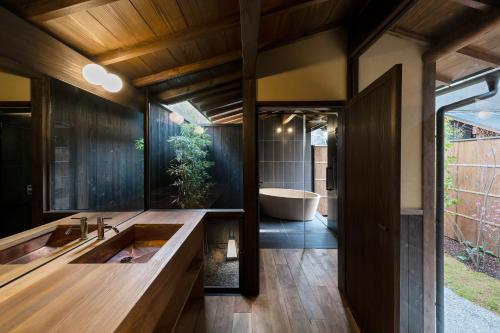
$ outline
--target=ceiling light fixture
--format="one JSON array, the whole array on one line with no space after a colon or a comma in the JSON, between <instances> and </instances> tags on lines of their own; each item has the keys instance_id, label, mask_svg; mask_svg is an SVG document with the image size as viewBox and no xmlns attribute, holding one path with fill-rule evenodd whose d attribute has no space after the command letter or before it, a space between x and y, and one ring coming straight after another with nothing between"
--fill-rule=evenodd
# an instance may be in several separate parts
<instances>
[{"instance_id":1,"label":"ceiling light fixture","mask_svg":"<svg viewBox=\"0 0 500 333\"><path fill-rule=\"evenodd\" d=\"M103 84L107 74L106 70L101 66L97 64L88 64L83 67L82 72L84 79L90 83L95 85L99 85Z\"/></svg>"},{"instance_id":2,"label":"ceiling light fixture","mask_svg":"<svg viewBox=\"0 0 500 333\"><path fill-rule=\"evenodd\" d=\"M114 93L118 92L122 89L123 85L122 80L116 74L112 74L108 73L106 76L102 86L106 91Z\"/></svg>"},{"instance_id":3,"label":"ceiling light fixture","mask_svg":"<svg viewBox=\"0 0 500 333\"><path fill-rule=\"evenodd\" d=\"M101 66L97 64L94 63L85 65L82 69L82 74L85 80L90 83L94 85L100 85L104 89L109 92L114 93L118 92L123 88L123 83L120 77L115 74L109 73Z\"/></svg>"}]
</instances>

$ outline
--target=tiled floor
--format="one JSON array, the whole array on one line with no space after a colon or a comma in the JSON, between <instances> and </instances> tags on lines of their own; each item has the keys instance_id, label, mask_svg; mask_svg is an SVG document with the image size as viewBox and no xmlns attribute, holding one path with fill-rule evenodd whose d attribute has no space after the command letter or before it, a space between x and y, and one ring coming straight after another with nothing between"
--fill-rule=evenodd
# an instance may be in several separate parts
<instances>
[{"instance_id":1,"label":"tiled floor","mask_svg":"<svg viewBox=\"0 0 500 333\"><path fill-rule=\"evenodd\" d=\"M312 221L290 221L280 220L266 216L261 216L260 223L260 248L295 248L299 249L304 248L333 249L337 249L337 239L332 231L326 227L326 218L317 213L315 217Z\"/></svg>"}]
</instances>

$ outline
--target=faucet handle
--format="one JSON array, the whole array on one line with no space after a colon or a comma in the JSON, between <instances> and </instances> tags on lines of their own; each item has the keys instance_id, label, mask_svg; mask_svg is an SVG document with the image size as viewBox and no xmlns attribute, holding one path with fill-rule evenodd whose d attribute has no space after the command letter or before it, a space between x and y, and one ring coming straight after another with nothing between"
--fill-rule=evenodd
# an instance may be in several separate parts
<instances>
[{"instance_id":1,"label":"faucet handle","mask_svg":"<svg viewBox=\"0 0 500 333\"><path fill-rule=\"evenodd\" d=\"M85 216L81 217L73 217L70 219L74 220L87 221L88 218Z\"/></svg>"},{"instance_id":2,"label":"faucet handle","mask_svg":"<svg viewBox=\"0 0 500 333\"><path fill-rule=\"evenodd\" d=\"M112 219L112 217L97 217L97 222L100 223L104 223L105 219L106 220Z\"/></svg>"}]
</instances>

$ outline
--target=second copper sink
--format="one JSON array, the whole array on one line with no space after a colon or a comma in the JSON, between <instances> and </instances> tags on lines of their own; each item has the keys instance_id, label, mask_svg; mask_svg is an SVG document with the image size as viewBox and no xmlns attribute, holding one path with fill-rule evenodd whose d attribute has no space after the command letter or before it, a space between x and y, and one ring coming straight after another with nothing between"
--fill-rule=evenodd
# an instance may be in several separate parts
<instances>
[{"instance_id":1,"label":"second copper sink","mask_svg":"<svg viewBox=\"0 0 500 333\"><path fill-rule=\"evenodd\" d=\"M68 244L80 238L80 226L64 225L58 226L52 231L25 241L21 243L0 251L0 264L25 264L40 258L50 255ZM96 230L96 224L88 226L90 232Z\"/></svg>"}]
</instances>

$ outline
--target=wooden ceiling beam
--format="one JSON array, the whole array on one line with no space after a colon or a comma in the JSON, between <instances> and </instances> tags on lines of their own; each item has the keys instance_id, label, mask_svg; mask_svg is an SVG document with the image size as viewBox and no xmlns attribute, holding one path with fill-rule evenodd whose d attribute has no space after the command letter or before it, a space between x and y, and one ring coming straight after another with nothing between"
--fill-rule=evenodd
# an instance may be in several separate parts
<instances>
[{"instance_id":1,"label":"wooden ceiling beam","mask_svg":"<svg viewBox=\"0 0 500 333\"><path fill-rule=\"evenodd\" d=\"M241 86L241 84L240 80L237 80L233 81L228 83L230 84L224 84L218 85L204 89L199 91L195 91L191 93L181 95L175 98L169 99L168 103L173 103L180 102L188 100L191 100L198 97L208 96L218 92L216 91L225 91L223 90L228 89L231 87Z\"/></svg>"},{"instance_id":2,"label":"wooden ceiling beam","mask_svg":"<svg viewBox=\"0 0 500 333\"><path fill-rule=\"evenodd\" d=\"M195 103L201 108L199 109L206 109L214 105L219 105L229 100L240 99L242 94L241 89L237 90L233 90L217 96L214 96L208 99L202 101L194 102Z\"/></svg>"},{"instance_id":3,"label":"wooden ceiling beam","mask_svg":"<svg viewBox=\"0 0 500 333\"><path fill-rule=\"evenodd\" d=\"M230 112L227 112L210 117L208 118L212 121L216 121L221 120L225 118L239 114L242 114L242 107L240 106L241 107L237 108Z\"/></svg>"},{"instance_id":4,"label":"wooden ceiling beam","mask_svg":"<svg viewBox=\"0 0 500 333\"><path fill-rule=\"evenodd\" d=\"M456 52L462 55L470 58L474 60L477 60L489 66L498 67L500 66L500 57L495 54L490 53L486 51L473 46L468 46L456 51Z\"/></svg>"},{"instance_id":5,"label":"wooden ceiling beam","mask_svg":"<svg viewBox=\"0 0 500 333\"><path fill-rule=\"evenodd\" d=\"M350 58L355 58L361 54L381 36L405 13L418 1L416 0L387 0L382 3L378 1L369 1L363 11L351 25L349 32L348 54Z\"/></svg>"},{"instance_id":6,"label":"wooden ceiling beam","mask_svg":"<svg viewBox=\"0 0 500 333\"><path fill-rule=\"evenodd\" d=\"M23 66L28 70L41 75L45 75L67 83L110 101L126 106L142 110L144 99L143 93L138 90L122 77L123 83L123 89L116 93L107 92L100 86L91 84L82 77L82 67L92 62L92 61L28 22L4 8L0 6L0 57L11 59Z\"/></svg>"},{"instance_id":7,"label":"wooden ceiling beam","mask_svg":"<svg viewBox=\"0 0 500 333\"><path fill-rule=\"evenodd\" d=\"M202 103L207 102L211 100L217 99L218 97L230 95L236 92L236 91L240 91L241 93L241 82L235 82L231 84L219 87L215 89L212 89L207 91L203 94L200 93L199 95L190 99L191 103Z\"/></svg>"},{"instance_id":8,"label":"wooden ceiling beam","mask_svg":"<svg viewBox=\"0 0 500 333\"><path fill-rule=\"evenodd\" d=\"M500 23L500 9L496 8L486 12L482 15L478 15L475 19L471 19L465 22L459 28L455 28L442 34L442 38L436 42L434 47L425 52L423 56L424 61L429 62L436 61L440 58L452 52L455 52L473 43L480 38L486 33L496 28Z\"/></svg>"},{"instance_id":9,"label":"wooden ceiling beam","mask_svg":"<svg viewBox=\"0 0 500 333\"><path fill-rule=\"evenodd\" d=\"M456 52L462 55L467 57L481 62L488 66L492 66L496 67L500 66L500 57L494 54L478 48L473 46L467 46L460 49L456 50ZM424 46L430 46L434 44L431 39L416 32L405 29L401 27L395 27L391 28L388 33L397 37L411 41Z\"/></svg>"},{"instance_id":10,"label":"wooden ceiling beam","mask_svg":"<svg viewBox=\"0 0 500 333\"><path fill-rule=\"evenodd\" d=\"M100 64L107 65L123 61L143 55L159 51L198 38L234 28L238 27L240 24L239 18L233 18L223 21L189 28L179 32L171 34L157 40L139 43L131 47L114 50L96 56L95 58ZM289 6L270 10L262 15L266 17L287 13L290 13L299 10L328 1L329 0L309 0Z\"/></svg>"},{"instance_id":11,"label":"wooden ceiling beam","mask_svg":"<svg viewBox=\"0 0 500 333\"><path fill-rule=\"evenodd\" d=\"M451 0L473 9L485 11L485 10L489 10L492 6L492 1L482 0Z\"/></svg>"},{"instance_id":12,"label":"wooden ceiling beam","mask_svg":"<svg viewBox=\"0 0 500 333\"><path fill-rule=\"evenodd\" d=\"M238 103L232 103L228 105L210 110L206 111L205 112L206 116L210 118L211 117L218 115L224 114L241 108L242 107L242 103L240 102Z\"/></svg>"},{"instance_id":13,"label":"wooden ceiling beam","mask_svg":"<svg viewBox=\"0 0 500 333\"><path fill-rule=\"evenodd\" d=\"M216 86L233 81L237 80L241 78L241 72L235 72L229 74L204 81L199 82L185 86L177 88L171 89L166 90L156 94L156 98L165 102L173 100L177 100L184 97L188 97L190 94Z\"/></svg>"},{"instance_id":14,"label":"wooden ceiling beam","mask_svg":"<svg viewBox=\"0 0 500 333\"><path fill-rule=\"evenodd\" d=\"M236 94L230 98L226 98L204 106L199 108L203 112L205 112L226 106L232 104L238 103L242 101L242 98L241 93L237 93L239 94Z\"/></svg>"},{"instance_id":15,"label":"wooden ceiling beam","mask_svg":"<svg viewBox=\"0 0 500 333\"><path fill-rule=\"evenodd\" d=\"M218 94L216 93L224 92L231 89L235 89L239 87L241 87L241 82L238 80L234 81L229 83L230 84L225 84L214 87L209 88L189 95L187 99L191 101L195 101L196 99L200 99L204 97L208 97Z\"/></svg>"},{"instance_id":16,"label":"wooden ceiling beam","mask_svg":"<svg viewBox=\"0 0 500 333\"><path fill-rule=\"evenodd\" d=\"M219 123L228 123L234 120L239 119L237 120L242 120L242 112L238 113L240 114L237 114L227 117L220 119L215 122Z\"/></svg>"},{"instance_id":17,"label":"wooden ceiling beam","mask_svg":"<svg viewBox=\"0 0 500 333\"><path fill-rule=\"evenodd\" d=\"M452 83L453 79L450 77L443 74L439 73L436 72L435 78L436 76L436 81L440 82L446 85L448 85Z\"/></svg>"},{"instance_id":18,"label":"wooden ceiling beam","mask_svg":"<svg viewBox=\"0 0 500 333\"><path fill-rule=\"evenodd\" d=\"M134 85L141 87L150 85L184 75L192 73L232 62L241 59L241 50L238 50L229 52L188 64L168 69L149 75L136 78L132 81Z\"/></svg>"},{"instance_id":19,"label":"wooden ceiling beam","mask_svg":"<svg viewBox=\"0 0 500 333\"><path fill-rule=\"evenodd\" d=\"M28 19L40 22L46 21L69 15L114 2L119 0L60 0L56 1L52 0L37 0L26 3L23 3L21 10L24 17Z\"/></svg>"},{"instance_id":20,"label":"wooden ceiling beam","mask_svg":"<svg viewBox=\"0 0 500 333\"><path fill-rule=\"evenodd\" d=\"M132 81L138 87L150 85L188 74L225 64L241 59L241 50L237 50L222 54L196 62L173 68L160 72L137 78ZM279 41L272 43L264 42L259 44L259 51L266 51L300 41L301 40L326 31L335 29L339 27L339 24L329 24L307 33L302 33L285 40Z\"/></svg>"}]
</instances>

